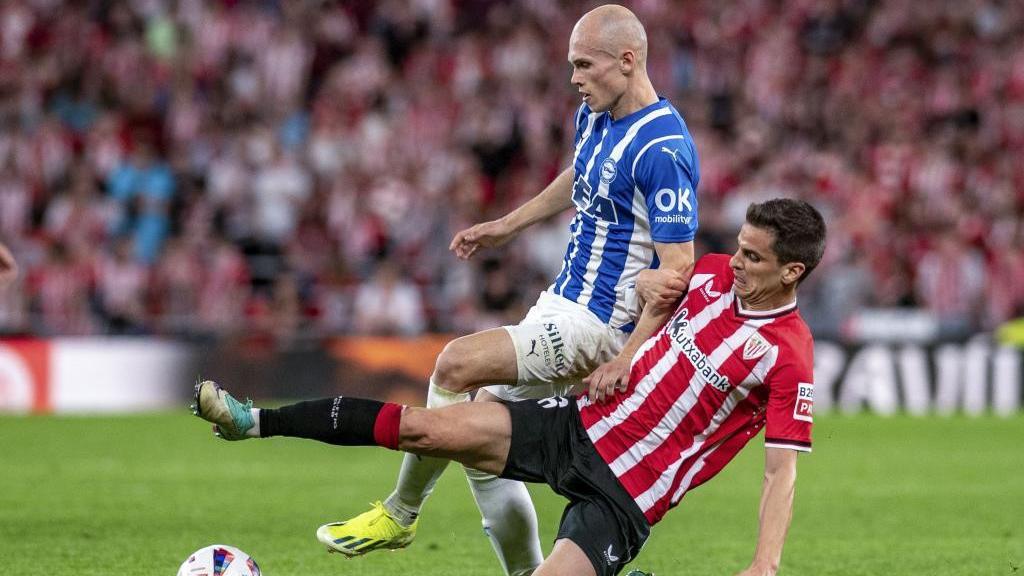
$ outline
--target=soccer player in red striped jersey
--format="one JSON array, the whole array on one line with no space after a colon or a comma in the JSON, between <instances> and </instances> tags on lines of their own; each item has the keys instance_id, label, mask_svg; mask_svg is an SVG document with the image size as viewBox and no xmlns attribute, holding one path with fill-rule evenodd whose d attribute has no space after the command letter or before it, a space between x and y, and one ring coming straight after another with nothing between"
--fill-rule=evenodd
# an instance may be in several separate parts
<instances>
[{"instance_id":1,"label":"soccer player in red striped jersey","mask_svg":"<svg viewBox=\"0 0 1024 576\"><path fill-rule=\"evenodd\" d=\"M626 390L602 403L585 395L577 399L581 421L592 443L653 525L690 490L714 476L767 423L766 446L809 453L812 416L813 340L793 300L769 298L765 305L746 303L740 294L754 290L759 277L749 274L754 265L764 266L765 254L757 249L771 241L766 230L747 224L739 234L740 251L732 257L711 253L698 261L685 300L662 330L647 341L634 357Z\"/></svg>"},{"instance_id":2,"label":"soccer player in red striped jersey","mask_svg":"<svg viewBox=\"0 0 1024 576\"><path fill-rule=\"evenodd\" d=\"M211 381L196 386L196 414L216 424L221 436L231 440L279 435L309 438L340 445L373 445L455 460L474 468L517 480L546 483L569 500L552 552L533 575L615 575L636 556L654 525L691 490L713 477L764 427L766 462L757 542L753 560L740 576L771 575L777 572L792 510L798 452L810 452L813 405L813 339L797 308L796 287L819 264L825 245L825 225L820 213L804 201L777 199L749 206L734 255L706 255L697 261L687 292L669 321L636 352L624 389L590 381L591 391L580 396L505 403L465 403L438 409L425 409L344 397L304 402L271 411L240 404Z\"/></svg>"}]
</instances>

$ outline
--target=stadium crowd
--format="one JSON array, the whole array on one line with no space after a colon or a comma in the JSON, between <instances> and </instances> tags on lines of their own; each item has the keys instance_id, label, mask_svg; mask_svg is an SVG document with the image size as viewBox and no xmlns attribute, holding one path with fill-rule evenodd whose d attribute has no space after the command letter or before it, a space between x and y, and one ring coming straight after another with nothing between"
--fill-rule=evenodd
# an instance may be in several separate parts
<instances>
[{"instance_id":1,"label":"stadium crowd","mask_svg":"<svg viewBox=\"0 0 1024 576\"><path fill-rule=\"evenodd\" d=\"M425 330L466 332L513 321L559 270L567 217L532 229L511 246L472 265L457 263L447 248L454 231L513 208L540 190L568 162L572 113L579 102L569 80L564 44L573 23L593 2L530 0L406 0L311 2L164 0L105 1L3 0L0 10L0 234L20 261L20 281L0 292L0 332L40 334L266 334L280 341L337 333L416 334ZM802 291L801 306L818 335L841 337L859 309L913 305L933 312L950 337L991 328L1024 312L1024 3L995 0L737 0L639 0L629 5L648 26L651 79L682 112L698 145L702 172L697 253L730 250L748 202L784 194L809 199L824 212L831 230L826 260Z\"/></svg>"}]
</instances>

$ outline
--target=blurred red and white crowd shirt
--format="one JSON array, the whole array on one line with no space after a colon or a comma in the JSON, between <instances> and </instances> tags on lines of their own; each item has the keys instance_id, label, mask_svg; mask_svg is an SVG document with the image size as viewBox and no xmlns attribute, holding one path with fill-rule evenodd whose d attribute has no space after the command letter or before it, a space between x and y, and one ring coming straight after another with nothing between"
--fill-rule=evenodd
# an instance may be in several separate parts
<instances>
[{"instance_id":1,"label":"blurred red and white crowd shirt","mask_svg":"<svg viewBox=\"0 0 1024 576\"><path fill-rule=\"evenodd\" d=\"M0 332L31 334L149 333L215 334L262 329L285 346L292 338L351 332L408 333L473 330L517 314L549 281L567 237L563 218L539 225L518 242L478 263L460 264L446 250L452 234L463 226L499 216L535 194L566 165L571 154L572 114L579 103L565 60L569 32L587 2L429 0L341 3L152 1L114 4L106 11L59 0L20 0L0 6L0 240L12 246L24 267L23 279L0 295ZM1024 312L1024 38L1024 4L989 0L934 4L907 0L811 2L645 0L632 6L646 26L650 43L649 71L657 89L681 110L697 143L702 169L699 251L730 251L747 202L781 194L809 199L827 215L831 238L825 261L803 290L800 304L818 335L841 337L850 315L865 307L915 306L931 311L952 337L992 328Z\"/></svg>"}]
</instances>

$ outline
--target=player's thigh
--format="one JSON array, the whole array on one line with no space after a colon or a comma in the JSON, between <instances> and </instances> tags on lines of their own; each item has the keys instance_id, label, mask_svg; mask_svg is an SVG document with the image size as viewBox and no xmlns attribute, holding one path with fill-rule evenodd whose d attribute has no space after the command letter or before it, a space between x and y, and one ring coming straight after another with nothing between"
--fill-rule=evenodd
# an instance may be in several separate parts
<instances>
[{"instance_id":1,"label":"player's thigh","mask_svg":"<svg viewBox=\"0 0 1024 576\"><path fill-rule=\"evenodd\" d=\"M459 392L472 390L484 384L513 383L518 379L516 351L508 332L502 328L496 328L461 337L448 343L438 358L435 366L434 379L437 384L447 389Z\"/></svg>"},{"instance_id":2,"label":"player's thigh","mask_svg":"<svg viewBox=\"0 0 1024 576\"><path fill-rule=\"evenodd\" d=\"M533 576L596 576L596 573L589 559L582 549L573 541L566 539L559 539L555 543L551 553L537 569L533 572Z\"/></svg>"},{"instance_id":3,"label":"player's thigh","mask_svg":"<svg viewBox=\"0 0 1024 576\"><path fill-rule=\"evenodd\" d=\"M608 327L584 308L570 302L550 304L545 308L535 307L521 324L505 327L515 348L518 378L514 385L491 386L486 389L503 400L515 401L569 394L580 381L602 363L611 359L621 351L627 335Z\"/></svg>"},{"instance_id":4,"label":"player's thigh","mask_svg":"<svg viewBox=\"0 0 1024 576\"><path fill-rule=\"evenodd\" d=\"M497 402L462 403L437 409L407 407L402 415L399 431L399 449L418 454L450 459L485 472L497 475L504 470L511 441L511 420L507 406Z\"/></svg>"}]
</instances>

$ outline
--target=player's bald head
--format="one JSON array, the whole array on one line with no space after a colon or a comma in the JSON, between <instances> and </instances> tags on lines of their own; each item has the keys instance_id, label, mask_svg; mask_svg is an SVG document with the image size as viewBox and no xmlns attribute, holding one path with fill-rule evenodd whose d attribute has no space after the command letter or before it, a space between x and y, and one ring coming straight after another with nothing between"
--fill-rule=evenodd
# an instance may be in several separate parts
<instances>
[{"instance_id":1,"label":"player's bald head","mask_svg":"<svg viewBox=\"0 0 1024 576\"><path fill-rule=\"evenodd\" d=\"M610 54L617 59L625 52L630 50L635 56L638 64L643 67L646 61L647 51L647 36L642 24L632 11L620 5L610 4L598 7L583 15L576 24L571 35L570 43L575 43Z\"/></svg>"}]
</instances>

